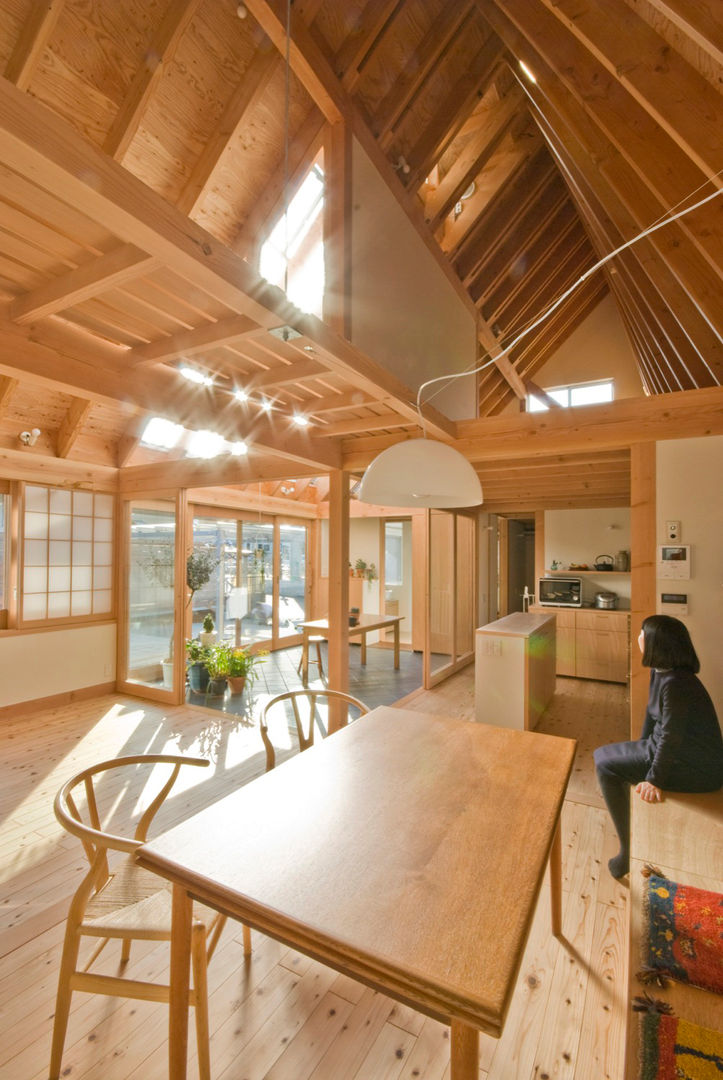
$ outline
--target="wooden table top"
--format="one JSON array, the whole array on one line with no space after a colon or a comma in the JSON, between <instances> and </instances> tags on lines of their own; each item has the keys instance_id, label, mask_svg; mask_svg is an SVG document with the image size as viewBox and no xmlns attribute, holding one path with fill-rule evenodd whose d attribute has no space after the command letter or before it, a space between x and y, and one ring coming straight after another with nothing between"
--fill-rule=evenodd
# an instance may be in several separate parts
<instances>
[{"instance_id":1,"label":"wooden table top","mask_svg":"<svg viewBox=\"0 0 723 1080\"><path fill-rule=\"evenodd\" d=\"M193 895L312 956L443 1021L460 1020L497 1036L501 1033L572 766L575 741L381 706L311 749L214 804L139 850L140 863L187 888Z\"/></svg>"},{"instance_id":2,"label":"wooden table top","mask_svg":"<svg viewBox=\"0 0 723 1080\"><path fill-rule=\"evenodd\" d=\"M370 630L391 626L402 621L404 616L397 615L386 615L371 613L361 613L358 617L358 623L354 626L349 626L348 629L351 633L355 631ZM300 628L312 631L329 631L329 622L328 618L314 620L305 621L297 624Z\"/></svg>"}]
</instances>

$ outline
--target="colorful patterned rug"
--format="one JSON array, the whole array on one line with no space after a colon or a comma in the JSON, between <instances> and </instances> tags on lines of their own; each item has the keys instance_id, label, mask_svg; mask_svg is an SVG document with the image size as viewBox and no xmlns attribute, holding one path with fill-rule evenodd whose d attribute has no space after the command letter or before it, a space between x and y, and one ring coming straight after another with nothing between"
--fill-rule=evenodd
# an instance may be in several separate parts
<instances>
[{"instance_id":1,"label":"colorful patterned rug","mask_svg":"<svg viewBox=\"0 0 723 1080\"><path fill-rule=\"evenodd\" d=\"M723 1074L723 1033L704 1028L683 1019L654 1012L645 1012L641 1019L641 1067L640 1080L719 1080Z\"/></svg>"},{"instance_id":2,"label":"colorful patterned rug","mask_svg":"<svg viewBox=\"0 0 723 1080\"><path fill-rule=\"evenodd\" d=\"M645 983L657 982L662 986L666 977L723 994L723 895L671 881L651 871L647 885L646 899L648 931L647 944L643 945L643 969L637 976Z\"/></svg>"}]
</instances>

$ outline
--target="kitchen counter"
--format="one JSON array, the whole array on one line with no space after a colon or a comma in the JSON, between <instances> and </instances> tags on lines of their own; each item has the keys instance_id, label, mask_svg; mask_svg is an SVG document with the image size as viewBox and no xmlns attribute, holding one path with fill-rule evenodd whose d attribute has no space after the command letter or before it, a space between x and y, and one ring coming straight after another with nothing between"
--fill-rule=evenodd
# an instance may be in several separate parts
<instances>
[{"instance_id":1,"label":"kitchen counter","mask_svg":"<svg viewBox=\"0 0 723 1080\"><path fill-rule=\"evenodd\" d=\"M549 614L556 622L557 674L605 681L626 682L628 677L630 652L629 641L630 612L626 610L599 609L591 606L579 608L562 606L556 607L533 605L532 612Z\"/></svg>"},{"instance_id":2,"label":"kitchen counter","mask_svg":"<svg viewBox=\"0 0 723 1080\"><path fill-rule=\"evenodd\" d=\"M518 613L511 614L477 629L475 637L475 717L477 721L507 727L529 730L533 729L552 698L555 688L556 618L554 613Z\"/></svg>"}]
</instances>

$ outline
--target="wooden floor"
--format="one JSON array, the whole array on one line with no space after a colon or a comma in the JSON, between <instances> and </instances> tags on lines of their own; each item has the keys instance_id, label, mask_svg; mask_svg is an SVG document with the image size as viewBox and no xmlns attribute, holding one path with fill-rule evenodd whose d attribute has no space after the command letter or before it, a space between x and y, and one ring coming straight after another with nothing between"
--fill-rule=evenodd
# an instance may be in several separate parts
<instances>
[{"instance_id":1,"label":"wooden floor","mask_svg":"<svg viewBox=\"0 0 723 1080\"><path fill-rule=\"evenodd\" d=\"M214 769L170 801L158 823L163 828L263 771L264 759L256 721L184 706L167 710L132 698L109 697L2 721L0 776L2 911L0 922L0 1075L8 1080L42 1080L46 1078L59 956L67 904L84 866L80 845L61 831L52 814L52 798L63 780L85 764L124 753L179 751L210 756ZM563 814L563 944L550 937L548 891L544 886L502 1039L481 1038L480 1080L620 1080L623 1074L626 971L627 889L610 878L605 862L616 851L612 831L595 789L590 750L600 742L625 738L627 709L623 686L559 678L556 699L540 728L580 738L580 748ZM213 1080L449 1080L448 1029L254 933L251 962L244 964L240 926L229 923L209 971ZM167 1077L166 1006L75 994L62 1075L85 1080L163 1080ZM470 668L434 691L414 694L407 707L472 717L474 681ZM167 946L134 947L132 963L139 978L162 978L167 970ZM114 972L118 959L108 947L105 971Z\"/></svg>"}]
</instances>

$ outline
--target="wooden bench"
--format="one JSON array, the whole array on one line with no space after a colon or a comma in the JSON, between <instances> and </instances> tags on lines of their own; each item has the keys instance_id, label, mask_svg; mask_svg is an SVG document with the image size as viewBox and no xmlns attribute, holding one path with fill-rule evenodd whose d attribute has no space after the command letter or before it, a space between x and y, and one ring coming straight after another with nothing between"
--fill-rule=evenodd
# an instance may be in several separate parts
<instances>
[{"instance_id":1,"label":"wooden bench","mask_svg":"<svg viewBox=\"0 0 723 1080\"><path fill-rule=\"evenodd\" d=\"M666 989L643 986L635 976L641 965L641 939L644 929L643 899L646 881L641 872L646 863L652 864L671 880L723 893L723 790L710 794L666 794L664 802L650 805L632 793L630 896L631 905L626 1062L625 1080L639 1080L638 1016L629 1009L633 998L644 993L669 1001L677 1015L707 1027L723 1031L723 996L672 981Z\"/></svg>"}]
</instances>

